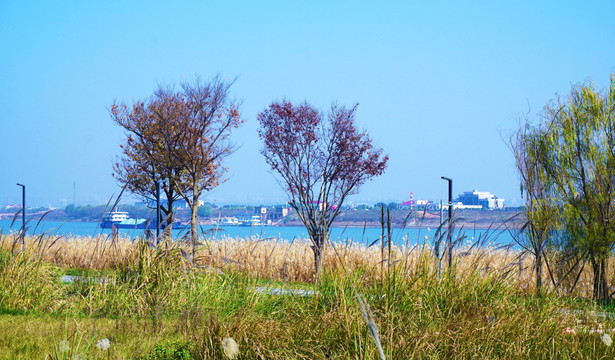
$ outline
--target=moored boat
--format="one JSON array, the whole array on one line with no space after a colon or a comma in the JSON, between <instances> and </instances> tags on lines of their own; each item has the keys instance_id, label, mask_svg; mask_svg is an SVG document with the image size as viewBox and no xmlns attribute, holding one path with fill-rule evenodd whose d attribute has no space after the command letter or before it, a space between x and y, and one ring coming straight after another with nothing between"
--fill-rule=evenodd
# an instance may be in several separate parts
<instances>
[{"instance_id":1,"label":"moored boat","mask_svg":"<svg viewBox=\"0 0 615 360\"><path fill-rule=\"evenodd\" d=\"M129 217L128 212L118 211L112 211L105 214L102 219L100 226L103 228L110 228L114 227L120 229L137 229L154 228L156 227L156 223L150 219L133 219Z\"/></svg>"},{"instance_id":2,"label":"moored boat","mask_svg":"<svg viewBox=\"0 0 615 360\"><path fill-rule=\"evenodd\" d=\"M255 215L250 217L226 217L220 220L218 223L219 226L240 226L251 227L263 226L268 225L262 222L260 216Z\"/></svg>"}]
</instances>

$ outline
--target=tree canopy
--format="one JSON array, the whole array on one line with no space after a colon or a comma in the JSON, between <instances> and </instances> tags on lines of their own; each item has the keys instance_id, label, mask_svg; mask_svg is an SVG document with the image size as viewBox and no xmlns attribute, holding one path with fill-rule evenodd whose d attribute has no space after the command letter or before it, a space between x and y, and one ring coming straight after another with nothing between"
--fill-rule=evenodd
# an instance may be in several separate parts
<instances>
[{"instance_id":1,"label":"tree canopy","mask_svg":"<svg viewBox=\"0 0 615 360\"><path fill-rule=\"evenodd\" d=\"M172 213L172 201L184 197L191 209L191 237L194 245L197 237L197 226L196 222L200 195L205 191L211 190L223 181L226 169L222 164L224 159L233 152L233 147L229 140L230 133L242 123L237 104L230 99L229 90L232 84L217 76L206 83L197 78L194 82L183 82L179 91L172 87L159 87L151 98L146 101L136 102L131 106L124 104L112 104L111 115L114 121L128 132L126 141L122 146L123 156L114 166L114 176L132 192L151 200L156 194L156 180L168 180L163 187L169 204L165 212Z\"/></svg>"},{"instance_id":2,"label":"tree canopy","mask_svg":"<svg viewBox=\"0 0 615 360\"><path fill-rule=\"evenodd\" d=\"M309 104L294 105L287 101L273 103L257 116L260 124L259 135L264 145L262 152L268 164L278 174L290 200L290 204L306 227L313 244L315 259L316 277L319 275L323 253L331 224L339 213L343 203L348 196L356 192L365 181L384 172L388 159L379 148L374 147L370 138L366 132L360 132L355 126L356 105L350 108L333 105L325 116Z\"/></svg>"},{"instance_id":3,"label":"tree canopy","mask_svg":"<svg viewBox=\"0 0 615 360\"><path fill-rule=\"evenodd\" d=\"M615 244L615 77L611 75L609 91L603 92L597 91L591 82L573 87L569 96L565 100L560 99L547 105L540 123L528 128L524 135L524 146L519 148L517 158L526 161L519 166L524 180L522 184L525 192L532 195L527 207L534 213L529 218L539 231L549 231L549 208L557 207L572 247L589 260L594 270L594 298L601 300L610 298L607 285L607 259Z\"/></svg>"},{"instance_id":4,"label":"tree canopy","mask_svg":"<svg viewBox=\"0 0 615 360\"><path fill-rule=\"evenodd\" d=\"M173 202L181 197L181 192L189 192L189 185L183 175L183 170L177 159L176 150L182 137L182 128L179 122L178 111L178 98L167 89L159 87L150 98L144 101L138 101L130 105L123 103L115 103L111 106L110 113L114 122L125 130L127 136L124 143L120 145L122 151L122 155L113 166L114 176L119 183L133 193L145 199L145 203L153 203L157 195L156 182L168 180L162 187L164 194L168 201L166 206L161 207L172 223Z\"/></svg>"}]
</instances>

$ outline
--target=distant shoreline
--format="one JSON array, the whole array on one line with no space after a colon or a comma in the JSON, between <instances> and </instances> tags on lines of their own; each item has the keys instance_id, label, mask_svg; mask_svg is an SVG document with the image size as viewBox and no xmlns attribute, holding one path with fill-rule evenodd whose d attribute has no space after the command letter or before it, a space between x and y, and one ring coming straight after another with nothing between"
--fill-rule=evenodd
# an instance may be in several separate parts
<instances>
[{"instance_id":1,"label":"distant shoreline","mask_svg":"<svg viewBox=\"0 0 615 360\"><path fill-rule=\"evenodd\" d=\"M518 230L522 227L526 220L524 212L519 210L495 211L461 210L452 215L456 218L455 229L500 230L505 229ZM440 225L440 212L432 211L427 212L403 210L391 210L391 227L397 229L417 229L426 228L437 229ZM332 226L336 228L361 228L378 229L382 228L381 215L381 209L372 209L368 210L349 210L341 212ZM39 212L25 212L29 226L35 226L40 221L46 222L51 221L69 223L97 223L101 220L94 213L87 217L69 218L63 211ZM216 227L218 221L227 217L244 217L253 215L254 211L239 210L215 211L215 215L199 218L199 226ZM287 217L272 222L269 226L282 227L305 227L296 214L292 211ZM21 223L21 216L12 213L0 213L0 220L7 221L14 221L12 228L18 228ZM175 212L175 217L184 225L189 222L189 212L183 209ZM446 219L447 214L443 213L443 218Z\"/></svg>"},{"instance_id":2,"label":"distant shoreline","mask_svg":"<svg viewBox=\"0 0 615 360\"><path fill-rule=\"evenodd\" d=\"M490 229L495 230L501 230L505 229L518 230L524 225L517 222L513 222L506 224L504 222L490 223L486 223L464 222L462 221L455 224L455 229L458 230L462 227L466 230L476 229L479 230L486 230ZM331 227L340 228L364 228L362 227L373 229L382 227L379 222L370 222L366 223L350 222L341 223L335 222ZM440 226L439 222L424 222L421 224L406 224L406 226L402 226L402 224L390 224L393 229L407 228L408 229L419 229L424 228L436 229ZM296 226L296 227L303 226L303 223L293 221L285 224L277 225L270 225L273 226L279 227Z\"/></svg>"},{"instance_id":3,"label":"distant shoreline","mask_svg":"<svg viewBox=\"0 0 615 360\"><path fill-rule=\"evenodd\" d=\"M513 230L518 230L522 227L522 223L516 222L510 222L506 224L502 222L486 223L488 222L474 222L460 221L455 224L456 230L460 230L463 226L463 230L470 230L474 229L481 230L504 230L508 229ZM382 227L380 222L372 221L367 222L334 222L332 228L349 228L358 229L362 228L373 229L378 229ZM396 222L391 224L391 229L400 229L404 228L409 229L437 229L440 225L438 221L425 221L419 224L409 223L404 226L400 223ZM95 224L99 221L78 219L72 220L48 220L42 219L41 224L49 222L64 223L86 223ZM264 226L269 227L278 227L282 228L289 227L304 227L304 224L299 221L291 221L284 223L278 223ZM29 217L27 215L26 220L29 226L36 226L41 218ZM216 223L208 222L199 222L199 226L216 227ZM21 227L21 218L19 217L13 222L13 229ZM13 217L8 218L4 217L0 213L0 221L12 221ZM231 227L237 227L235 226L220 226L220 228ZM249 228L249 226L237 226L238 227ZM259 228L262 226L254 226L254 228ZM188 225L183 223L181 225Z\"/></svg>"}]
</instances>

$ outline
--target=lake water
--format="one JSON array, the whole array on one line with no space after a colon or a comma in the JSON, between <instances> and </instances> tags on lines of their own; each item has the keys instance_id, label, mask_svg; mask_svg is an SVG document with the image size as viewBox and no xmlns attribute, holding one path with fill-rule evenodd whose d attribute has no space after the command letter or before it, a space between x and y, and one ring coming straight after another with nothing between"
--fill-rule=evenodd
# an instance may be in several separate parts
<instances>
[{"instance_id":1,"label":"lake water","mask_svg":"<svg viewBox=\"0 0 615 360\"><path fill-rule=\"evenodd\" d=\"M215 240L227 237L238 238L251 238L255 239L272 238L279 240L290 241L294 239L307 239L308 237L305 227L292 226L282 227L268 226L252 228L248 227L232 226L221 228L209 226L201 226L199 230L200 235ZM96 222L70 222L42 221L38 223L34 221L26 222L27 233L37 235L45 233L69 237L79 236L111 235L111 229L101 229ZM331 240L344 242L349 241L356 243L369 244L380 238L382 232L381 228L350 228L334 227L331 231ZM480 239L487 237L486 243L490 245L506 245L514 243L512 236L508 231L502 230L465 229L463 233L455 232L453 237L465 236L464 243L468 244ZM392 231L393 242L399 245L419 245L432 242L436 232L436 228L411 228L401 229L397 228ZM21 221L16 221L11 228L11 220L0 220L0 229L3 233L18 232L21 227ZM143 236L144 230L136 229L119 229L120 234L134 239ZM189 228L172 232L175 239L185 235L189 235Z\"/></svg>"}]
</instances>

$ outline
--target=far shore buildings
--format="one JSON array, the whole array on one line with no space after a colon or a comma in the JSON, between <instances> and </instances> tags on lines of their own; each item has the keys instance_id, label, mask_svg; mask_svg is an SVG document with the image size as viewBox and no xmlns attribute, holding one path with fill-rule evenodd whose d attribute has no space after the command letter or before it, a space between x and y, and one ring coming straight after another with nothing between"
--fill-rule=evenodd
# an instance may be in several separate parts
<instances>
[{"instance_id":1,"label":"far shore buildings","mask_svg":"<svg viewBox=\"0 0 615 360\"><path fill-rule=\"evenodd\" d=\"M471 191L467 191L458 195L458 198L453 201L453 209L463 209L486 210L504 209L504 200L489 192L482 192L475 190ZM441 204L428 200L414 200L412 192L411 195L411 200L399 204L400 209L423 211L421 210L440 210L440 206L447 210L448 205L445 201Z\"/></svg>"},{"instance_id":2,"label":"far shore buildings","mask_svg":"<svg viewBox=\"0 0 615 360\"><path fill-rule=\"evenodd\" d=\"M190 207L187 201L183 199L177 199L173 201L173 208L176 209L189 209ZM143 207L155 208L156 207L156 203L153 199L152 201L148 201L147 203L143 201L138 201L134 203L134 206ZM160 199L160 205L166 207L168 202L167 199ZM200 206L204 205L206 203L202 200L198 200Z\"/></svg>"},{"instance_id":3,"label":"far shore buildings","mask_svg":"<svg viewBox=\"0 0 615 360\"><path fill-rule=\"evenodd\" d=\"M270 225L274 222L278 221L289 215L291 209L285 206L279 206L267 207L262 205L254 208L254 214L259 216L259 221L260 219L261 224L265 224Z\"/></svg>"},{"instance_id":4,"label":"far shore buildings","mask_svg":"<svg viewBox=\"0 0 615 360\"><path fill-rule=\"evenodd\" d=\"M497 198L497 195L486 192L480 192L476 190L472 191L468 191L463 193L458 196L457 202L462 205L466 207L470 206L474 208L493 210L496 209L504 209L504 199Z\"/></svg>"}]
</instances>

